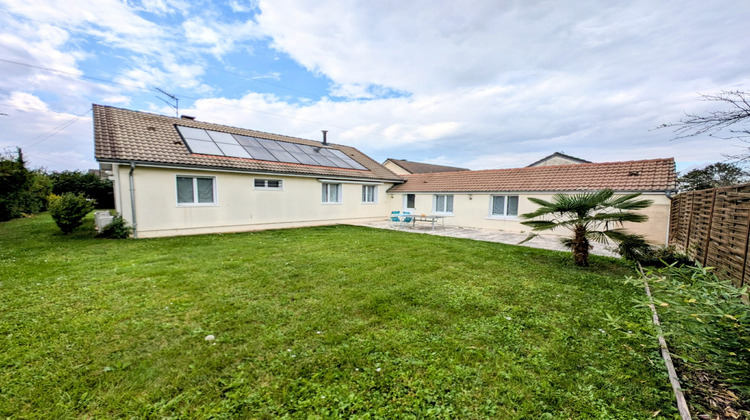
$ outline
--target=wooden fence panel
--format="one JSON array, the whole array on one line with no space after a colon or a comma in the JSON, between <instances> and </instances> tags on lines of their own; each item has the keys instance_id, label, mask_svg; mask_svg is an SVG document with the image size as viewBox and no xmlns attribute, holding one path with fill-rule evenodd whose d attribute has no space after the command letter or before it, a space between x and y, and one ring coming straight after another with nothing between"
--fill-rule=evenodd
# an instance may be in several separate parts
<instances>
[{"instance_id":1,"label":"wooden fence panel","mask_svg":"<svg viewBox=\"0 0 750 420\"><path fill-rule=\"evenodd\" d=\"M670 214L669 244L673 245L704 265L716 267L719 274L740 286L750 283L750 267L748 267L748 257L750 255L750 184L691 192L679 194L673 198Z\"/></svg>"}]
</instances>

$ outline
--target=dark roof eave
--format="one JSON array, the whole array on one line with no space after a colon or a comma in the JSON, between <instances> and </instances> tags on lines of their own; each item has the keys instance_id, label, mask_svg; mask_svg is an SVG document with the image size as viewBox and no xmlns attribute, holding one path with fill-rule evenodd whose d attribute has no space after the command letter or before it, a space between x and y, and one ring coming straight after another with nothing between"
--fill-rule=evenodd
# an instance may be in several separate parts
<instances>
[{"instance_id":1,"label":"dark roof eave","mask_svg":"<svg viewBox=\"0 0 750 420\"><path fill-rule=\"evenodd\" d=\"M393 190L397 187L395 186L388 189L387 193L409 193L432 194L452 193L459 194L487 194L503 192L508 192L530 194L567 193L566 192L574 193L581 191L599 191L606 188L586 188L576 189L554 190L525 190L503 189L481 190ZM627 189L607 188L612 190L616 193L663 193L667 194L671 192L676 192L677 188L647 189Z\"/></svg>"},{"instance_id":2,"label":"dark roof eave","mask_svg":"<svg viewBox=\"0 0 750 420\"><path fill-rule=\"evenodd\" d=\"M152 167L173 168L180 168L198 170L206 170L226 172L257 173L269 173L292 176L314 178L323 178L344 179L374 181L391 182L398 184L404 183L404 179L396 179L350 176L334 174L316 173L307 173L288 171L282 171L266 169L252 169L232 167L213 166L158 162L127 159L101 158L96 158L97 162L111 163L115 163L143 165Z\"/></svg>"}]
</instances>

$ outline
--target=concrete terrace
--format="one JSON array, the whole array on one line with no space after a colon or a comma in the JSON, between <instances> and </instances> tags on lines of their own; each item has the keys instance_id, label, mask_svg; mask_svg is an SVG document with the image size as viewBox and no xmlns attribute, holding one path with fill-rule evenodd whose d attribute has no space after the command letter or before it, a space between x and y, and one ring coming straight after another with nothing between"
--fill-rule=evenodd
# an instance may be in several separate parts
<instances>
[{"instance_id":1,"label":"concrete terrace","mask_svg":"<svg viewBox=\"0 0 750 420\"><path fill-rule=\"evenodd\" d=\"M436 225L434 231L429 224L416 224L413 228L411 224L402 226L392 226L390 222L386 221L380 222L373 222L357 224L363 226L382 229L396 230L421 234L427 234L469 239L490 242L495 242L513 245L517 245L526 238L529 234L508 232L492 229L485 229L449 226L442 227ZM560 237L549 234L543 234L531 240L520 245L551 250L566 251L570 251L560 244ZM594 243L590 254L613 257L619 257L619 255L609 249L615 246L611 244L604 244Z\"/></svg>"}]
</instances>

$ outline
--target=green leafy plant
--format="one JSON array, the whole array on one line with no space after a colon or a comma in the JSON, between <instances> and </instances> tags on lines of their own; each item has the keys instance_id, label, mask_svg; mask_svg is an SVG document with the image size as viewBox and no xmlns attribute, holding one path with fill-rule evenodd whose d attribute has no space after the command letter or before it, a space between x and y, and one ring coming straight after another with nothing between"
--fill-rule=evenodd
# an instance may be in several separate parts
<instances>
[{"instance_id":1,"label":"green leafy plant","mask_svg":"<svg viewBox=\"0 0 750 420\"><path fill-rule=\"evenodd\" d=\"M606 243L610 240L621 241L629 234L621 229L609 229L610 225L621 226L626 222L640 223L647 220L647 216L633 212L647 207L652 204L652 200L636 200L641 193L629 194L616 197L612 190L607 189L596 192L576 194L555 194L552 200L548 201L537 198L528 199L539 206L538 210L520 215L521 219L534 219L541 216L541 220L528 220L520 223L532 227L532 233L523 242L527 241L538 235L534 232L564 228L573 231L573 237L562 239L562 244L571 249L576 265L581 266L588 266L589 252L591 248L590 241Z\"/></svg>"},{"instance_id":2,"label":"green leafy plant","mask_svg":"<svg viewBox=\"0 0 750 420\"><path fill-rule=\"evenodd\" d=\"M65 171L61 172L53 172L48 175L52 183L52 193L60 195L69 192L76 194L83 194L95 201L96 208L105 209L109 209L114 207L114 201L113 182L106 179L102 179L97 175L93 173L86 173L79 171Z\"/></svg>"},{"instance_id":3,"label":"green leafy plant","mask_svg":"<svg viewBox=\"0 0 750 420\"><path fill-rule=\"evenodd\" d=\"M115 239L124 239L129 238L132 233L132 227L128 226L126 221L119 215L115 215L112 222L102 228L101 232L96 236L100 238Z\"/></svg>"},{"instance_id":4,"label":"green leafy plant","mask_svg":"<svg viewBox=\"0 0 750 420\"><path fill-rule=\"evenodd\" d=\"M739 394L739 401L750 401L750 308L741 299L747 292L747 287L737 289L731 282L720 280L710 268L698 266L680 266L676 264L656 269L649 269L646 274L662 325L671 349L686 370L708 372L715 381L726 384Z\"/></svg>"},{"instance_id":5,"label":"green leafy plant","mask_svg":"<svg viewBox=\"0 0 750 420\"><path fill-rule=\"evenodd\" d=\"M649 244L642 235L630 234L624 236L617 246L616 251L626 260L640 263L642 266L661 267L674 264L678 266L686 265L690 266L695 265L689 256L678 251L674 245L669 246L655 247Z\"/></svg>"},{"instance_id":6,"label":"green leafy plant","mask_svg":"<svg viewBox=\"0 0 750 420\"><path fill-rule=\"evenodd\" d=\"M54 195L50 195L49 200L49 210L53 219L62 232L66 234L70 233L76 228L82 225L85 216L94 209L94 203L81 194L66 193L61 196Z\"/></svg>"}]
</instances>

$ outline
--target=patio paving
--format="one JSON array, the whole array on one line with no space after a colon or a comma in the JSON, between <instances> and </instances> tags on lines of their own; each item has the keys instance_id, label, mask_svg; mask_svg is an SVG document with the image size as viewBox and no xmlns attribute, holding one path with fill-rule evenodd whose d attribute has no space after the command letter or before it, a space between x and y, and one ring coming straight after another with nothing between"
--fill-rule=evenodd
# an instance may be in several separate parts
<instances>
[{"instance_id":1,"label":"patio paving","mask_svg":"<svg viewBox=\"0 0 750 420\"><path fill-rule=\"evenodd\" d=\"M427 234L477 240L481 241L494 242L517 245L526 238L529 234L502 231L494 229L487 229L447 226L436 226L433 231L430 225L426 224L413 226L394 227L387 221L375 222L361 223L356 225L382 229L397 230L422 234ZM548 234L541 235L519 246L525 246L552 250L569 251L560 244L560 237ZM608 250L614 245L603 245L595 242L591 254L614 257L620 257L615 252Z\"/></svg>"}]
</instances>

